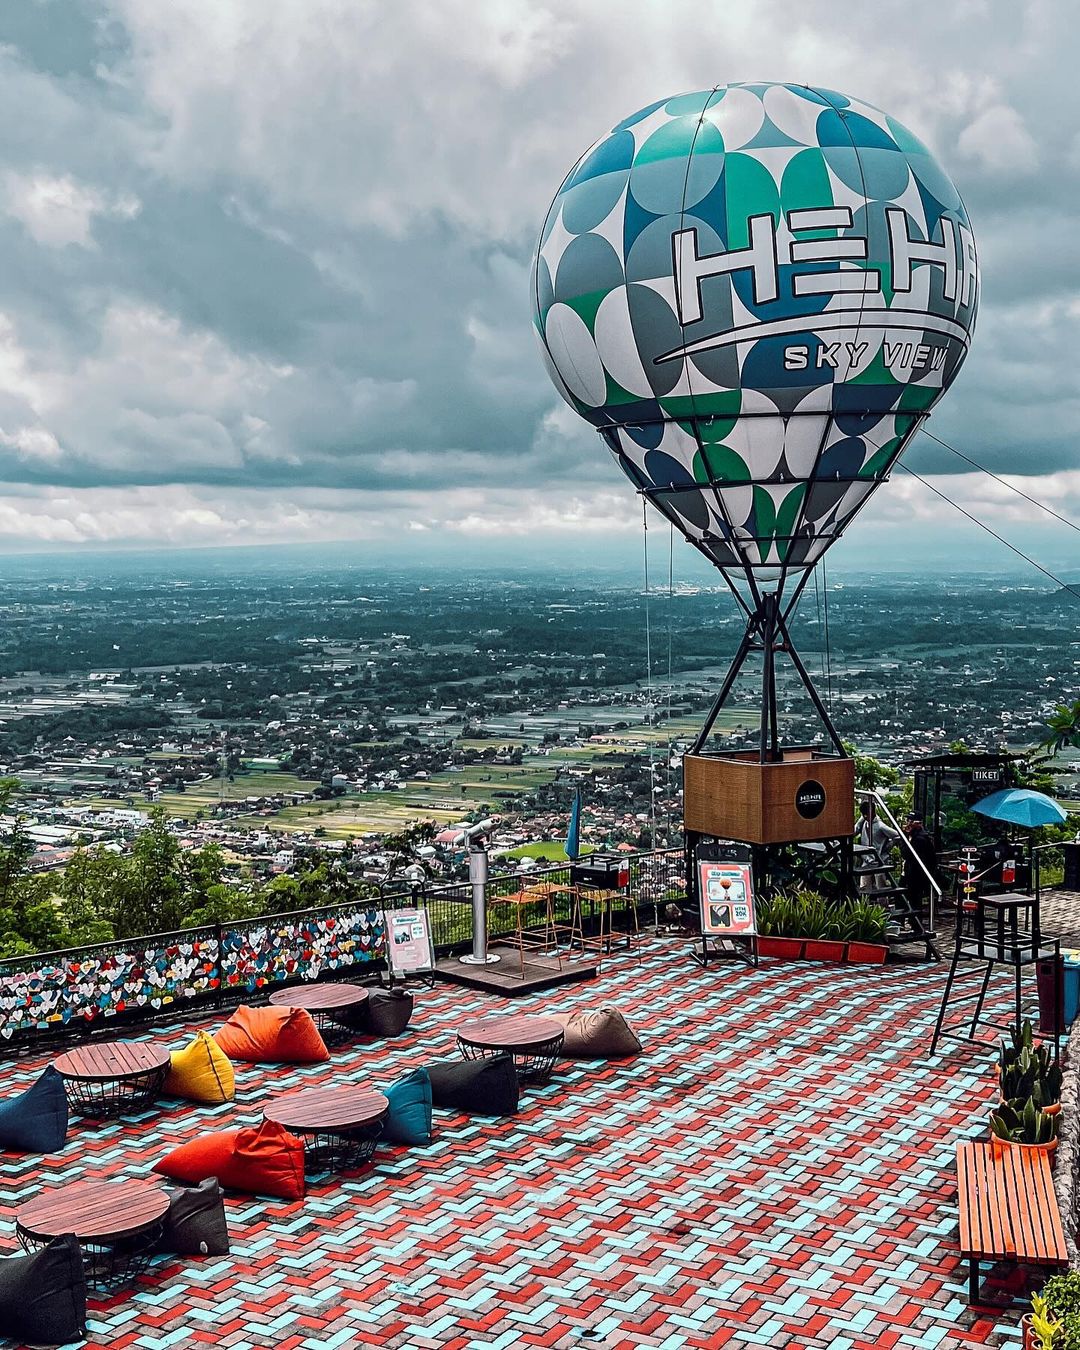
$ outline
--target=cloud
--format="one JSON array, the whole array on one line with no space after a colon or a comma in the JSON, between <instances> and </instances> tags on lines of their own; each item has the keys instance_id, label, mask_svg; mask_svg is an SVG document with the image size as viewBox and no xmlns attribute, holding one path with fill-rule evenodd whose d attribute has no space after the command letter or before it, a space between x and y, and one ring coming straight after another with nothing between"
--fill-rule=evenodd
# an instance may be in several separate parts
<instances>
[{"instance_id":1,"label":"cloud","mask_svg":"<svg viewBox=\"0 0 1080 1350\"><path fill-rule=\"evenodd\" d=\"M607 0L451 0L384 5L348 0L172 0L38 0L0 12L0 250L0 474L22 505L3 522L8 541L198 542L347 537L352 530L410 530L418 537L575 537L595 511L607 533L625 513L627 489L596 437L556 397L535 354L527 295L528 257L548 200L581 150L631 109L663 95L734 79L785 78L825 84L880 103L910 125L955 169L976 226L985 283L979 329L965 372L933 418L934 430L998 472L1046 476L1058 491L1080 464L1074 431L1080 406L1080 242L1075 164L1080 107L1070 62L1071 8L1062 0L969 0L953 6L906 0L811 14L794 1L627 0L615 22ZM957 469L958 461L924 442L911 463L936 475Z\"/></svg>"},{"instance_id":2,"label":"cloud","mask_svg":"<svg viewBox=\"0 0 1080 1350\"><path fill-rule=\"evenodd\" d=\"M55 247L72 244L93 248L92 225L96 215L129 220L139 212L139 199L129 195L113 195L75 180L68 175L58 177L40 174L24 175L9 172L4 185L4 208L8 215L21 222L38 243Z\"/></svg>"},{"instance_id":3,"label":"cloud","mask_svg":"<svg viewBox=\"0 0 1080 1350\"><path fill-rule=\"evenodd\" d=\"M1014 108L999 103L980 113L959 135L957 145L962 155L972 158L984 169L991 172L1023 177L1034 173L1038 167L1039 151L1021 116Z\"/></svg>"}]
</instances>

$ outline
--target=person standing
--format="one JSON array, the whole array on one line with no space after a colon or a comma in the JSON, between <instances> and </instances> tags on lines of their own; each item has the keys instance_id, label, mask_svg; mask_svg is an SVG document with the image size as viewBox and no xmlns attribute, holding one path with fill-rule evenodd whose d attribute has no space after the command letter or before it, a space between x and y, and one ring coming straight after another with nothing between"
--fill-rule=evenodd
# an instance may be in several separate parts
<instances>
[{"instance_id":1,"label":"person standing","mask_svg":"<svg viewBox=\"0 0 1080 1350\"><path fill-rule=\"evenodd\" d=\"M860 802L860 818L857 837L859 845L871 851L863 854L863 864L868 867L885 866L893 844L900 837L898 832L883 824L874 812L871 802L864 800ZM888 889L892 880L886 873L871 873L860 877L860 890L866 894Z\"/></svg>"},{"instance_id":2,"label":"person standing","mask_svg":"<svg viewBox=\"0 0 1080 1350\"><path fill-rule=\"evenodd\" d=\"M917 912L922 913L930 896L931 888L930 878L936 878L937 852L933 839L926 829L921 819L911 815L902 828L911 849L904 849L904 863L903 882L910 904Z\"/></svg>"}]
</instances>

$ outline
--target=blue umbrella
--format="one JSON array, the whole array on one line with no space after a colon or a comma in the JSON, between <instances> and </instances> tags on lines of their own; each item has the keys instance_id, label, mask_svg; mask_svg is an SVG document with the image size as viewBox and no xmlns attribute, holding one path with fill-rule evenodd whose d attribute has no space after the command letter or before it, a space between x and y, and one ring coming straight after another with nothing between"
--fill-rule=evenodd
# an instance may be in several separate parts
<instances>
[{"instance_id":1,"label":"blue umbrella","mask_svg":"<svg viewBox=\"0 0 1080 1350\"><path fill-rule=\"evenodd\" d=\"M980 800L971 808L974 812L993 819L1028 827L1064 823L1068 814L1057 801L1043 793L1028 789L1012 788L997 791Z\"/></svg>"}]
</instances>

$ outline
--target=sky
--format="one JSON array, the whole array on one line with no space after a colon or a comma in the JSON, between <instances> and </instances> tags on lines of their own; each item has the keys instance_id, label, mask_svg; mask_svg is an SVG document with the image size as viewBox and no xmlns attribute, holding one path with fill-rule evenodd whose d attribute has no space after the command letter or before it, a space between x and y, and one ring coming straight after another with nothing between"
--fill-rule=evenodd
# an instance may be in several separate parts
<instances>
[{"instance_id":1,"label":"sky","mask_svg":"<svg viewBox=\"0 0 1080 1350\"><path fill-rule=\"evenodd\" d=\"M933 432L1067 517L1080 517L1080 104L1075 27L1067 0L881 0L817 7L790 0L550 0L168 0L0 0L0 552L348 542L432 561L629 557L641 548L641 506L593 432L560 401L540 364L530 322L528 267L540 222L567 169L612 123L658 98L731 81L784 80L829 86L888 109L929 144L960 186L978 238L983 289L978 327L966 367L930 422ZM846 567L1013 566L1016 558L902 471L879 492L831 556ZM1080 571L1078 534L923 438L905 456L913 468L1053 570Z\"/></svg>"}]
</instances>

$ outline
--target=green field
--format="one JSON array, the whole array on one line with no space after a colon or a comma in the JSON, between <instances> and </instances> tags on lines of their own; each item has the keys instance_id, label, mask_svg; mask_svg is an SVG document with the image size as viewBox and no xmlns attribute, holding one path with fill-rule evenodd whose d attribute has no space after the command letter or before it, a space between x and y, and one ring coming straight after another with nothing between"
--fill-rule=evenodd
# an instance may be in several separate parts
<instances>
[{"instance_id":1,"label":"green field","mask_svg":"<svg viewBox=\"0 0 1080 1350\"><path fill-rule=\"evenodd\" d=\"M501 855L506 858L515 859L527 857L559 863L568 861L565 849L565 839L540 841L520 846ZM583 845L580 850L582 855L594 852L592 845Z\"/></svg>"},{"instance_id":2,"label":"green field","mask_svg":"<svg viewBox=\"0 0 1080 1350\"><path fill-rule=\"evenodd\" d=\"M443 827L478 811L497 814L511 809L517 797L551 781L560 770L601 767L608 756L635 753L667 754L668 747L687 744L700 727L699 716L679 718L656 728L638 725L608 734L603 742L575 746L551 745L548 755L527 755L521 765L474 764L458 772L439 772L426 779L411 779L383 792L371 791L286 807L270 817L254 813L238 817L238 823L254 829L274 829L284 833L321 831L326 837L344 839L358 834L394 832L420 820L430 820ZM241 768L224 786L224 799L231 802L281 793L313 791L319 784L285 772ZM158 800L169 816L191 820L201 813L208 816L222 797L221 780L216 776L180 792L164 791ZM716 729L728 732L753 723L753 714L733 709L721 714ZM565 860L561 840L527 847L531 856ZM464 749L491 749L493 744L519 746L521 739L510 735L506 740L463 740L457 743ZM128 801L83 800L83 804L104 808L128 805ZM149 804L141 795L130 799L131 806L148 810Z\"/></svg>"}]
</instances>

